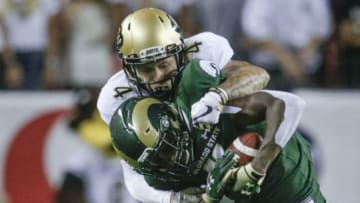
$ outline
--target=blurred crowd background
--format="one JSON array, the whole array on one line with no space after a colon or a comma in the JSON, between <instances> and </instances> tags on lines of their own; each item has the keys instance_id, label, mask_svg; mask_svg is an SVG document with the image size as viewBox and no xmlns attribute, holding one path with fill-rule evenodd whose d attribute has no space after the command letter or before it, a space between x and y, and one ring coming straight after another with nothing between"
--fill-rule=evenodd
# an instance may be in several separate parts
<instances>
[{"instance_id":1,"label":"blurred crowd background","mask_svg":"<svg viewBox=\"0 0 360 203\"><path fill-rule=\"evenodd\" d=\"M185 37L204 31L214 32L227 38L235 52L234 59L244 60L266 69L272 77L268 88L291 91L298 88L321 88L325 90L343 89L360 89L360 2L355 0L137 0L0 0L0 92L58 90L75 90L76 99L74 108L66 122L71 134L79 135L85 146L67 158L63 180L59 187L56 202L104 202L103 197L110 198L116 202L136 202L127 194L113 195L111 188L116 185L115 189L123 188L122 172L118 162L113 161L114 154L110 154L111 142L109 135L99 139L99 134L109 134L106 125L102 122L96 109L96 100L99 89L113 73L121 69L121 62L115 51L115 43L117 31L123 17L135 10L144 7L156 7L165 10L179 22ZM306 137L306 129L301 129Z\"/></svg>"},{"instance_id":2,"label":"blurred crowd background","mask_svg":"<svg viewBox=\"0 0 360 203\"><path fill-rule=\"evenodd\" d=\"M228 39L235 51L235 58L248 61L267 69L273 78L268 88L275 89L289 90L298 87L333 88L360 88L360 1L350 0L275 0L271 1L263 0L205 0L175 0L171 1L163 0L0 0L0 88L6 90L34 90L67 89L77 87L101 86L111 74L121 68L121 64L114 50L116 34L122 18L130 12L141 7L155 7L162 8L176 18L183 30L186 37L202 31L209 31L222 35Z\"/></svg>"}]
</instances>

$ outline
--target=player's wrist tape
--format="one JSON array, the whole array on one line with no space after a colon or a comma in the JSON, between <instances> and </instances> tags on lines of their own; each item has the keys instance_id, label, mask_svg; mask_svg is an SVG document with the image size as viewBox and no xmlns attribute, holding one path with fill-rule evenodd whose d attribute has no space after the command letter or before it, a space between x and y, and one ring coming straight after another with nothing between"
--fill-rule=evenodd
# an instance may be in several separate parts
<instances>
[{"instance_id":1,"label":"player's wrist tape","mask_svg":"<svg viewBox=\"0 0 360 203\"><path fill-rule=\"evenodd\" d=\"M229 100L230 99L229 96L226 91L221 88L217 87L213 87L209 89L210 92L214 92L218 94L220 96L221 100L221 102L223 105L227 103Z\"/></svg>"},{"instance_id":2,"label":"player's wrist tape","mask_svg":"<svg viewBox=\"0 0 360 203\"><path fill-rule=\"evenodd\" d=\"M250 162L249 164L246 165L244 169L245 169L245 173L252 179L255 181L256 181L265 176L265 174L260 173L255 170L252 166Z\"/></svg>"},{"instance_id":3,"label":"player's wrist tape","mask_svg":"<svg viewBox=\"0 0 360 203\"><path fill-rule=\"evenodd\" d=\"M244 172L248 178L256 182L265 176L265 174L257 172L252 166L251 163L249 163L245 165L246 166L235 168L235 169L232 174L233 177L235 177L239 174L237 173L242 173ZM239 171L242 170L243 172Z\"/></svg>"}]
</instances>

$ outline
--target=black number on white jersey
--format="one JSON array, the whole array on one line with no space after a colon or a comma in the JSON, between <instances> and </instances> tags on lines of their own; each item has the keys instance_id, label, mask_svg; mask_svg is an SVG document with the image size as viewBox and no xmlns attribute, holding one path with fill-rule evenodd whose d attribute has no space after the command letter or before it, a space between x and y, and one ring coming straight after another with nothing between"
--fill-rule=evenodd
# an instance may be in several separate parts
<instances>
[{"instance_id":1,"label":"black number on white jersey","mask_svg":"<svg viewBox=\"0 0 360 203\"><path fill-rule=\"evenodd\" d=\"M117 87L113 90L117 93L114 95L115 98L120 97L124 97L124 95L131 92L133 90L129 87Z\"/></svg>"}]
</instances>

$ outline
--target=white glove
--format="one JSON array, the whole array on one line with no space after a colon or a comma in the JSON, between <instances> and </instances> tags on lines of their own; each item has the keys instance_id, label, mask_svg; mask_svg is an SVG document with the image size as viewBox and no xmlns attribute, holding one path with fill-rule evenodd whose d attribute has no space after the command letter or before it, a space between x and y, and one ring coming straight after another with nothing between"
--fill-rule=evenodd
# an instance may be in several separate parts
<instances>
[{"instance_id":1,"label":"white glove","mask_svg":"<svg viewBox=\"0 0 360 203\"><path fill-rule=\"evenodd\" d=\"M248 197L255 193L259 193L260 191L260 187L264 179L265 175L258 172L252 167L251 163L249 163L244 166L238 167L239 168L230 169L232 174L230 179L232 179L233 183L231 190L231 192L235 193L239 193L244 196L248 196Z\"/></svg>"},{"instance_id":2,"label":"white glove","mask_svg":"<svg viewBox=\"0 0 360 203\"><path fill-rule=\"evenodd\" d=\"M201 194L205 192L205 189L203 189L196 187L190 187L178 192L172 192L171 197L170 203L199 203L201 199Z\"/></svg>"},{"instance_id":3,"label":"white glove","mask_svg":"<svg viewBox=\"0 0 360 203\"><path fill-rule=\"evenodd\" d=\"M229 98L226 92L220 88L210 88L210 89L199 101L194 103L191 108L191 111L192 123L201 127L202 124L208 125L209 124L214 124L218 123L221 112L222 112L223 106L229 99Z\"/></svg>"}]
</instances>

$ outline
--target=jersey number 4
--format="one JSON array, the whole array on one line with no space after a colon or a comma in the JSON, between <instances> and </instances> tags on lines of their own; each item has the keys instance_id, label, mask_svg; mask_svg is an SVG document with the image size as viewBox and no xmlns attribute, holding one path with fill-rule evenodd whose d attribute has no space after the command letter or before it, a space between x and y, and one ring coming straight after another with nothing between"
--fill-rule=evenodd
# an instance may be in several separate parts
<instances>
[{"instance_id":1,"label":"jersey number 4","mask_svg":"<svg viewBox=\"0 0 360 203\"><path fill-rule=\"evenodd\" d=\"M129 87L117 87L114 89L116 93L114 96L115 98L120 97L124 97L124 95L131 92L133 90Z\"/></svg>"}]
</instances>

